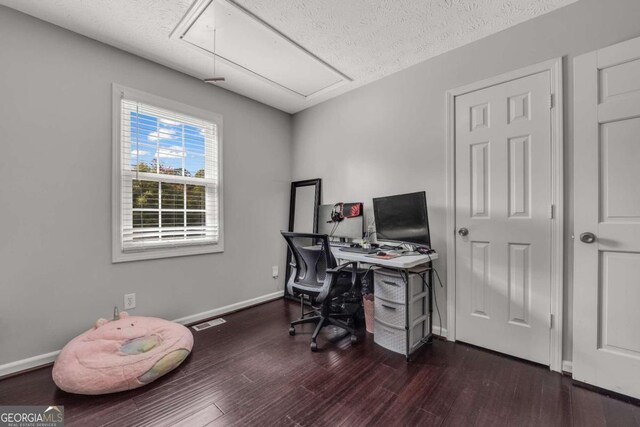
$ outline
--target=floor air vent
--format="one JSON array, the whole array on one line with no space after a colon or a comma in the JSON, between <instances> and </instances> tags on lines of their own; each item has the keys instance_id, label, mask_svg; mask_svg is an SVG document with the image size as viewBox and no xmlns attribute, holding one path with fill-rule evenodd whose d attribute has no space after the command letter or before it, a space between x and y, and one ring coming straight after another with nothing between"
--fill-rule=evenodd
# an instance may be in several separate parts
<instances>
[{"instance_id":1,"label":"floor air vent","mask_svg":"<svg viewBox=\"0 0 640 427\"><path fill-rule=\"evenodd\" d=\"M205 322L192 326L192 328L196 331L201 331L227 322L223 319L221 318L217 318L219 319L216 319Z\"/></svg>"}]
</instances>

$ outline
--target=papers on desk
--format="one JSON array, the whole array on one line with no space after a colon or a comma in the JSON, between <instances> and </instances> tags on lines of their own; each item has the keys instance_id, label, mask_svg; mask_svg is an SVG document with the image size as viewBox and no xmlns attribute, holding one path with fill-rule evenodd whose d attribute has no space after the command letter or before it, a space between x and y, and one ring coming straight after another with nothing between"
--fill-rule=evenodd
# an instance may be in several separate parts
<instances>
[{"instance_id":1,"label":"papers on desk","mask_svg":"<svg viewBox=\"0 0 640 427\"><path fill-rule=\"evenodd\" d=\"M420 253L416 252L409 251L403 250L399 250L401 251L390 251L386 252L385 251L386 255L378 255L374 254L370 255L365 255L368 257L385 260L389 260L404 256L421 255Z\"/></svg>"},{"instance_id":2,"label":"papers on desk","mask_svg":"<svg viewBox=\"0 0 640 427\"><path fill-rule=\"evenodd\" d=\"M378 255L372 254L374 255L365 255L369 258L381 259L385 260L389 260L402 256L401 254L392 254L382 255Z\"/></svg>"}]
</instances>

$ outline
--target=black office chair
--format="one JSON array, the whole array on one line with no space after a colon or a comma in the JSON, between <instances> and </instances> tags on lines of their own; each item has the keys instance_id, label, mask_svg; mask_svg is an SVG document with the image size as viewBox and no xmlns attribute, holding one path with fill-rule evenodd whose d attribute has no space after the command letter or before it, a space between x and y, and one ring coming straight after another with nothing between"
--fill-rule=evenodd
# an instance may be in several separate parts
<instances>
[{"instance_id":1,"label":"black office chair","mask_svg":"<svg viewBox=\"0 0 640 427\"><path fill-rule=\"evenodd\" d=\"M317 351L317 337L323 326L334 325L344 329L351 334L351 341L355 343L358 339L356 331L342 319L354 318L354 314L331 312L331 302L349 291L355 286L358 276L357 264L354 262L338 265L330 249L328 235L303 233L281 232L287 243L293 255L293 271L287 283L288 292L294 296L305 295L310 299L312 305L321 304L316 309L313 317L304 317L290 323L289 335L295 335L295 325L307 323L318 323L311 337L311 351Z\"/></svg>"}]
</instances>

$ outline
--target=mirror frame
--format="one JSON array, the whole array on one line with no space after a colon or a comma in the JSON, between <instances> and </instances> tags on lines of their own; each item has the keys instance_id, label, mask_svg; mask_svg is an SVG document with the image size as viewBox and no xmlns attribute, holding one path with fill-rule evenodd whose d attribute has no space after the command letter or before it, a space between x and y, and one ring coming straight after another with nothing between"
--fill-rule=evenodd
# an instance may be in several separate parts
<instances>
[{"instance_id":1,"label":"mirror frame","mask_svg":"<svg viewBox=\"0 0 640 427\"><path fill-rule=\"evenodd\" d=\"M315 179L310 179L299 181L295 181L291 183L290 206L288 232L293 232L295 221L295 214L296 192L299 187L315 186L314 210L313 225L313 233L317 233L318 227L317 221L318 209L322 202L322 178L317 178ZM288 247L287 249L286 267L285 278L285 283L284 290L285 296L289 296L287 292L287 286L291 272L290 266L291 260L291 253Z\"/></svg>"}]
</instances>

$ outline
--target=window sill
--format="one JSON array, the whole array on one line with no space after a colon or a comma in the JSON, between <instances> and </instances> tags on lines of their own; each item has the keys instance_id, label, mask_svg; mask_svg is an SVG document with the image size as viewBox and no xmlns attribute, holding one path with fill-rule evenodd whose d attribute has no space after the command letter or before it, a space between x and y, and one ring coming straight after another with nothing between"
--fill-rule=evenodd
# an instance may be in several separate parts
<instances>
[{"instance_id":1,"label":"window sill","mask_svg":"<svg viewBox=\"0 0 640 427\"><path fill-rule=\"evenodd\" d=\"M213 253L219 253L224 252L224 246L222 242L216 244L186 245L181 247L153 248L128 251L115 250L112 255L112 263L117 263L144 260L177 257Z\"/></svg>"}]
</instances>

